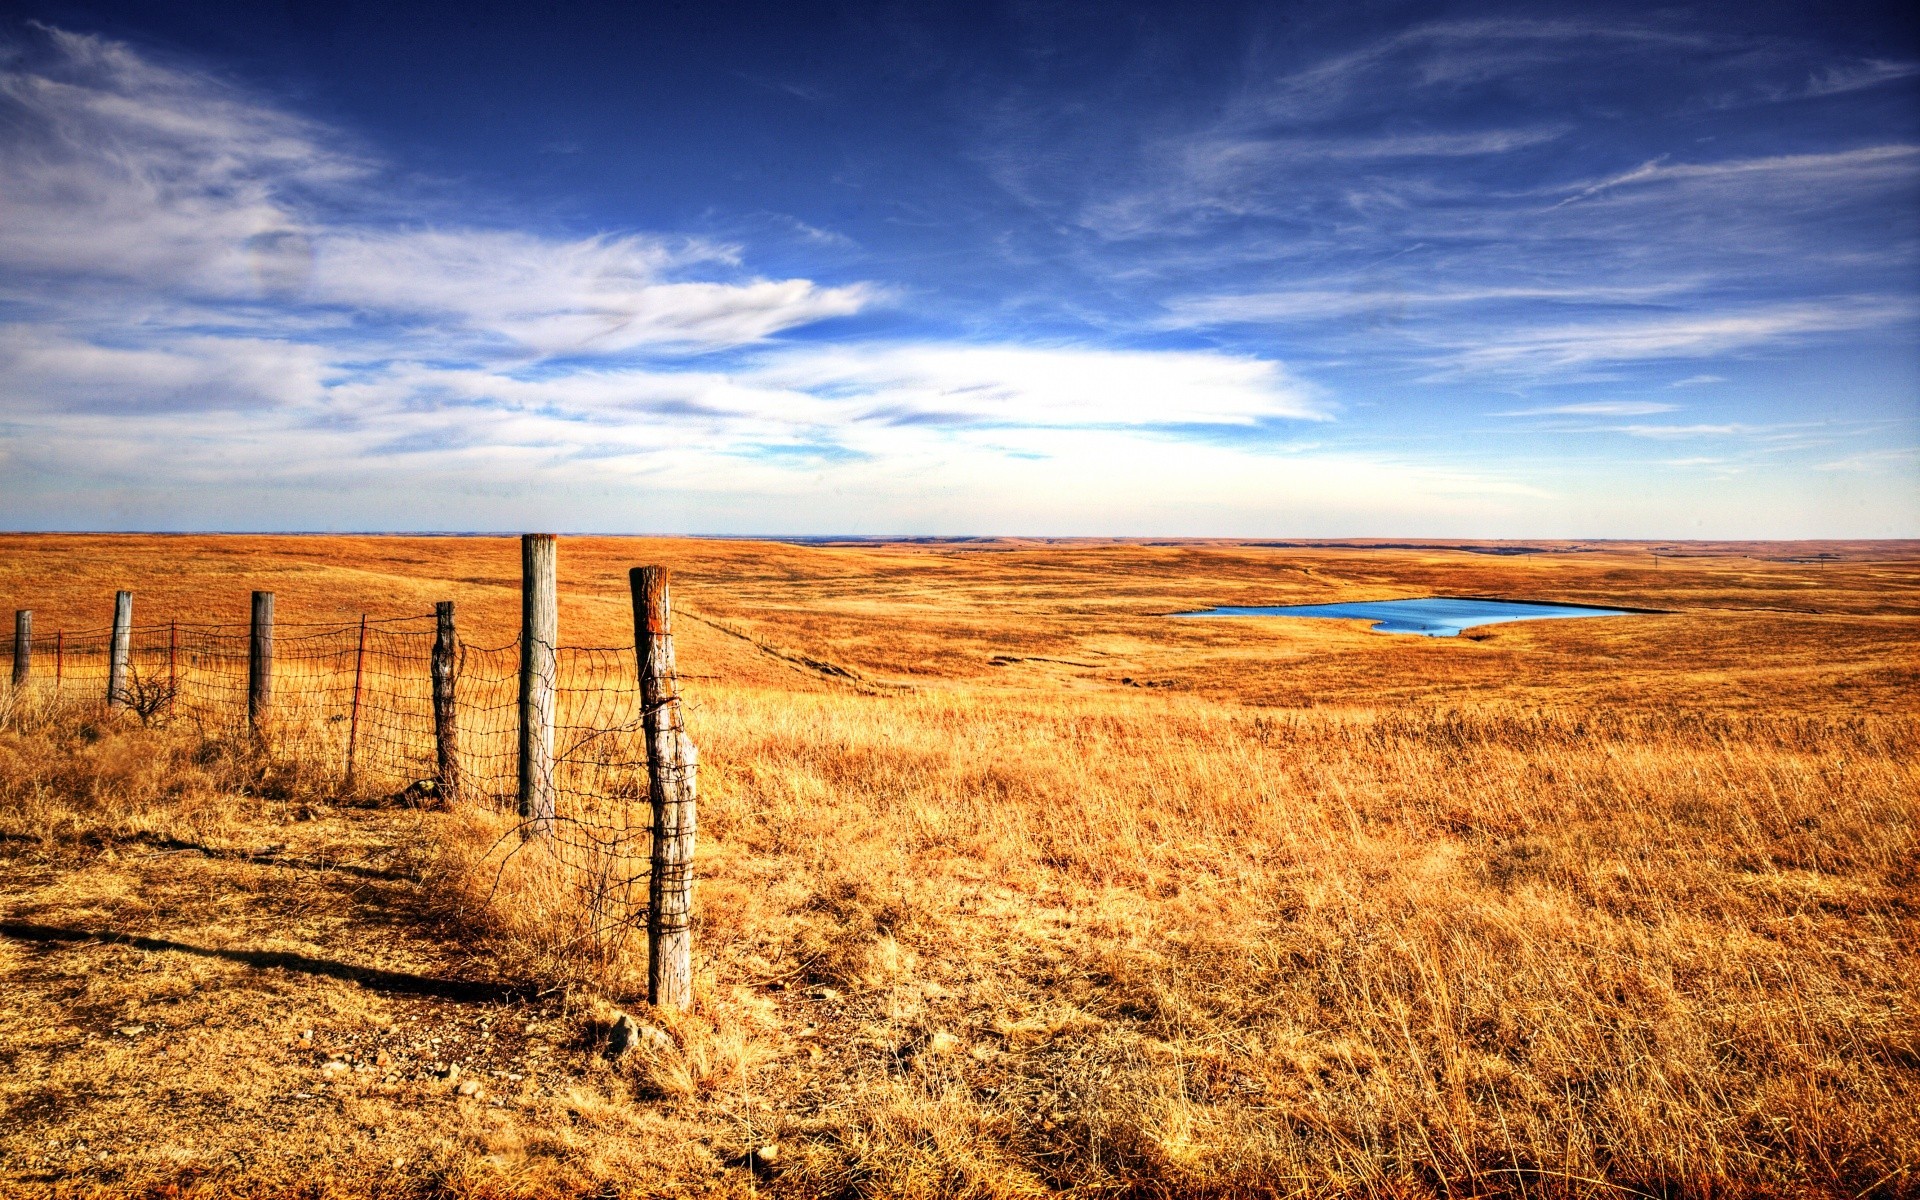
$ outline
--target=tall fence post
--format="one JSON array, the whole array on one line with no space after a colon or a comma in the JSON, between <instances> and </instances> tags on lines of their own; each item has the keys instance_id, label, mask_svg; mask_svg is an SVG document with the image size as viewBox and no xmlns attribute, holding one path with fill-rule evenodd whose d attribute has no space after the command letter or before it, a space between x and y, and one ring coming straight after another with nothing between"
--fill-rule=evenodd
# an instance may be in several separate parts
<instances>
[{"instance_id":1,"label":"tall fence post","mask_svg":"<svg viewBox=\"0 0 1920 1200\"><path fill-rule=\"evenodd\" d=\"M57 700L61 695L63 686L64 668L64 630L56 630L55 653L55 694Z\"/></svg>"},{"instance_id":2,"label":"tall fence post","mask_svg":"<svg viewBox=\"0 0 1920 1200\"><path fill-rule=\"evenodd\" d=\"M367 618L364 612L360 619L356 652L354 680L349 719L349 736L346 751L344 790L349 793L353 792L356 781L356 763L358 732L362 702L366 647Z\"/></svg>"},{"instance_id":3,"label":"tall fence post","mask_svg":"<svg viewBox=\"0 0 1920 1200\"><path fill-rule=\"evenodd\" d=\"M550 831L555 815L553 760L557 658L557 558L554 535L528 534L522 537L523 573L520 691L518 810L526 835L545 835Z\"/></svg>"},{"instance_id":4,"label":"tall fence post","mask_svg":"<svg viewBox=\"0 0 1920 1200\"><path fill-rule=\"evenodd\" d=\"M116 592L112 632L109 650L109 663L107 701L110 708L123 708L129 701L128 687L133 593L127 589Z\"/></svg>"},{"instance_id":5,"label":"tall fence post","mask_svg":"<svg viewBox=\"0 0 1920 1200\"><path fill-rule=\"evenodd\" d=\"M274 592L254 591L251 597L251 617L249 643L247 708L249 727L257 733L271 716L272 698Z\"/></svg>"},{"instance_id":6,"label":"tall fence post","mask_svg":"<svg viewBox=\"0 0 1920 1200\"><path fill-rule=\"evenodd\" d=\"M635 646L648 758L653 825L648 920L648 1000L657 1007L688 1008L692 998L691 933L693 879L692 872L696 826L697 754L683 726L671 636L669 576L665 567L639 567L629 572L635 619Z\"/></svg>"},{"instance_id":7,"label":"tall fence post","mask_svg":"<svg viewBox=\"0 0 1920 1200\"><path fill-rule=\"evenodd\" d=\"M166 697L166 707L169 718L174 716L179 686L178 663L179 640L177 620L170 620L169 625L168 658L168 681Z\"/></svg>"},{"instance_id":8,"label":"tall fence post","mask_svg":"<svg viewBox=\"0 0 1920 1200\"><path fill-rule=\"evenodd\" d=\"M27 686L31 671L32 611L16 610L14 633L12 669L11 679L14 690L19 693Z\"/></svg>"},{"instance_id":9,"label":"tall fence post","mask_svg":"<svg viewBox=\"0 0 1920 1200\"><path fill-rule=\"evenodd\" d=\"M453 601L441 601L435 605L436 631L430 666L436 753L436 790L444 801L450 802L457 797L460 786L458 759L458 732L455 688L456 648L455 606Z\"/></svg>"}]
</instances>

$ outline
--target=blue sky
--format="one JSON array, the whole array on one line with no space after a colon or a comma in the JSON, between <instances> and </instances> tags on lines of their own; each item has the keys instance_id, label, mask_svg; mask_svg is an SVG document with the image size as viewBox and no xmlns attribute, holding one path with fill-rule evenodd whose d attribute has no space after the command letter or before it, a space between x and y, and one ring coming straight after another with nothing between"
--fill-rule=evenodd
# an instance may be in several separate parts
<instances>
[{"instance_id":1,"label":"blue sky","mask_svg":"<svg viewBox=\"0 0 1920 1200\"><path fill-rule=\"evenodd\" d=\"M459 7L48 3L0 22L0 519L11 528L474 529L737 533L995 533L1265 536L1760 537L1920 536L1920 34L1900 6L1743 6L1048 5Z\"/></svg>"}]
</instances>

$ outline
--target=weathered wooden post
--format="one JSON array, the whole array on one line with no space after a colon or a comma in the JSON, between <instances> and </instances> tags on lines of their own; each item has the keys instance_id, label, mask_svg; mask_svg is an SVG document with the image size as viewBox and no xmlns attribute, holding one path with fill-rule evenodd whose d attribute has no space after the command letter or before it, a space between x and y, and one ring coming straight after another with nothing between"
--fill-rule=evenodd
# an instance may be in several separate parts
<instances>
[{"instance_id":1,"label":"weathered wooden post","mask_svg":"<svg viewBox=\"0 0 1920 1200\"><path fill-rule=\"evenodd\" d=\"M456 650L455 607L453 601L441 601L435 605L436 631L430 666L436 751L436 789L443 800L450 803L459 792L458 735L455 686Z\"/></svg>"},{"instance_id":2,"label":"weathered wooden post","mask_svg":"<svg viewBox=\"0 0 1920 1200\"><path fill-rule=\"evenodd\" d=\"M691 937L692 873L696 828L697 754L683 727L671 635L669 577L665 568L641 567L629 572L635 619L635 645L648 759L653 824L648 923L648 1000L654 1005L679 1009L688 1007L692 998Z\"/></svg>"},{"instance_id":3,"label":"weathered wooden post","mask_svg":"<svg viewBox=\"0 0 1920 1200\"><path fill-rule=\"evenodd\" d=\"M353 792L356 781L356 761L358 734L362 701L366 648L367 618L364 613L360 620L355 662L355 670L349 721L349 736L346 751L344 790L349 793Z\"/></svg>"},{"instance_id":4,"label":"weathered wooden post","mask_svg":"<svg viewBox=\"0 0 1920 1200\"><path fill-rule=\"evenodd\" d=\"M254 591L251 596L251 616L249 642L247 711L249 727L257 733L270 717L272 702L274 592Z\"/></svg>"},{"instance_id":5,"label":"weathered wooden post","mask_svg":"<svg viewBox=\"0 0 1920 1200\"><path fill-rule=\"evenodd\" d=\"M31 672L32 611L16 610L13 650L12 672L11 676L12 686L16 693L26 689Z\"/></svg>"},{"instance_id":6,"label":"weathered wooden post","mask_svg":"<svg viewBox=\"0 0 1920 1200\"><path fill-rule=\"evenodd\" d=\"M178 664L179 641L177 620L170 620L169 625L168 660L168 681L166 697L166 706L169 718L174 715L179 687Z\"/></svg>"},{"instance_id":7,"label":"weathered wooden post","mask_svg":"<svg viewBox=\"0 0 1920 1200\"><path fill-rule=\"evenodd\" d=\"M109 650L109 663L107 701L110 708L121 708L127 706L133 594L129 591L120 589L116 594L112 632Z\"/></svg>"},{"instance_id":8,"label":"weathered wooden post","mask_svg":"<svg viewBox=\"0 0 1920 1200\"><path fill-rule=\"evenodd\" d=\"M546 835L550 830L556 814L553 763L557 661L557 556L554 535L528 534L522 536L523 576L521 645L518 811L523 823L523 836Z\"/></svg>"}]
</instances>

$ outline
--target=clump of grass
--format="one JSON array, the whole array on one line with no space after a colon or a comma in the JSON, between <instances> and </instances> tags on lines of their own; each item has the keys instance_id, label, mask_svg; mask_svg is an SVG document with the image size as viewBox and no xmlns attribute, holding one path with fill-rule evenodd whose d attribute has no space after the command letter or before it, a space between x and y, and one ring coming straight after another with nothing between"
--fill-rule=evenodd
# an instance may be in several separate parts
<instances>
[{"instance_id":1,"label":"clump of grass","mask_svg":"<svg viewBox=\"0 0 1920 1200\"><path fill-rule=\"evenodd\" d=\"M0 827L17 838L57 842L86 838L200 841L218 837L255 816L262 807L316 801L327 795L316 763L280 753L245 735L212 735L187 725L149 724L127 710L116 711L99 704L33 702L16 706L0 729Z\"/></svg>"},{"instance_id":2,"label":"clump of grass","mask_svg":"<svg viewBox=\"0 0 1920 1200\"><path fill-rule=\"evenodd\" d=\"M477 955L498 975L535 981L547 988L585 988L622 999L644 992L647 842L644 837L579 816L560 820L550 836L530 836L526 822L485 802L460 802L438 831L435 876L441 909L453 927L471 934Z\"/></svg>"}]
</instances>

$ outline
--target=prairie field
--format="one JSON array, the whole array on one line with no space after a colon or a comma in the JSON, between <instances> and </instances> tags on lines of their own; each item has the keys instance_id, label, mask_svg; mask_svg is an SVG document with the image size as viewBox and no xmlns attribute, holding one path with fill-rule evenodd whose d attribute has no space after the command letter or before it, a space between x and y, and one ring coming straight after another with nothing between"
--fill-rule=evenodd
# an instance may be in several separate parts
<instances>
[{"instance_id":1,"label":"prairie field","mask_svg":"<svg viewBox=\"0 0 1920 1200\"><path fill-rule=\"evenodd\" d=\"M431 807L382 798L406 779L344 787L332 743L256 741L29 690L7 702L0 758L0 1194L80 1196L1453 1196L1920 1196L1920 543L1269 543L992 539L809 543L562 537L560 639L572 647L632 646L627 567L672 568L676 654L701 773L692 1010L667 1014L644 1005L645 945L622 924L633 902L590 863L521 846L510 817L479 796ZM107 625L116 588L133 590L136 622L245 623L250 589L274 590L284 623L413 617L455 600L463 640L503 647L518 633L519 545L510 538L0 535L0 606L32 610L38 674L51 636ZM1170 619L1184 609L1424 596L1499 597L1629 606L1634 616L1483 626L1455 639L1381 635L1352 620ZM661 1031L617 1062L603 1048L620 1010Z\"/></svg>"}]
</instances>

